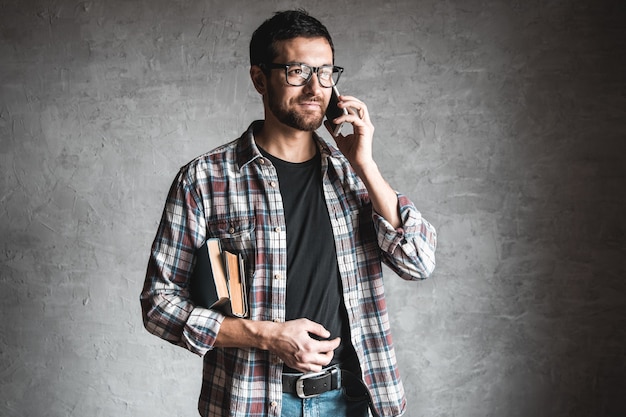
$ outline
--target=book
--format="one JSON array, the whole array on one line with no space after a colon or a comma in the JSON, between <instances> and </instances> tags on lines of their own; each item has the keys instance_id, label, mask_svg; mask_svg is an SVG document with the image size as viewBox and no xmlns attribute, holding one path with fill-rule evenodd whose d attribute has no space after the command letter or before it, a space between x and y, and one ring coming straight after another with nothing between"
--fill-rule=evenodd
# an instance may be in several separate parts
<instances>
[{"instance_id":1,"label":"book","mask_svg":"<svg viewBox=\"0 0 626 417\"><path fill-rule=\"evenodd\" d=\"M247 295L244 262L242 256L223 250L219 239L211 238L196 252L196 264L192 273L190 288L191 298L194 303L199 306L216 310L226 315L236 317L248 317Z\"/></svg>"}]
</instances>

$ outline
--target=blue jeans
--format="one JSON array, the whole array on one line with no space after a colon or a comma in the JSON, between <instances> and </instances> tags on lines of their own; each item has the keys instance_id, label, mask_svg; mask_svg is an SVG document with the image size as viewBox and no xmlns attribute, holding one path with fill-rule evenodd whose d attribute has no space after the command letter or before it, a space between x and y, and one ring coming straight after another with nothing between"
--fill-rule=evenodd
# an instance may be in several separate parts
<instances>
[{"instance_id":1,"label":"blue jeans","mask_svg":"<svg viewBox=\"0 0 626 417\"><path fill-rule=\"evenodd\" d=\"M288 393L283 394L282 412L281 417L368 417L368 398L367 394L358 398L350 397L344 393L345 389L337 389L325 393L313 398L301 399L296 395Z\"/></svg>"}]
</instances>

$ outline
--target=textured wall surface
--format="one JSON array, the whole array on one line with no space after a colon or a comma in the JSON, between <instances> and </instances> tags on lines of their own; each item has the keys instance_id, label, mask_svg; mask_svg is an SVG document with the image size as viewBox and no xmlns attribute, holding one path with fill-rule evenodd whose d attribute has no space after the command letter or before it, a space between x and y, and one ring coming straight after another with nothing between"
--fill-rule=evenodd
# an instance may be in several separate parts
<instances>
[{"instance_id":1,"label":"textured wall surface","mask_svg":"<svg viewBox=\"0 0 626 417\"><path fill-rule=\"evenodd\" d=\"M310 0L305 7L327 25L335 37L338 64L346 67L341 89L368 102L377 131L376 157L389 183L410 196L439 232L438 268L432 279L417 283L404 282L386 271L387 293L398 355L409 399L408 417L626 416L626 288L625 277L626 81L626 9L623 1L466 1L414 0L353 2ZM170 182L179 167L195 156L239 135L253 119L262 117L262 106L248 78L247 49L251 32L274 11L297 6L290 1L79 0L0 1L0 416L194 416L200 384L201 359L148 334L142 327L138 299L150 246Z\"/></svg>"}]
</instances>

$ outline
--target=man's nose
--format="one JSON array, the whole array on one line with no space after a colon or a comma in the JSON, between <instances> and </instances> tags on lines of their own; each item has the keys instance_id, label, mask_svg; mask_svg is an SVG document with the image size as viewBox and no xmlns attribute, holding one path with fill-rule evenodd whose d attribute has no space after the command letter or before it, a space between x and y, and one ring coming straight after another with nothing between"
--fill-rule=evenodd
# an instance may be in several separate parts
<instances>
[{"instance_id":1,"label":"man's nose","mask_svg":"<svg viewBox=\"0 0 626 417\"><path fill-rule=\"evenodd\" d=\"M324 88L320 83L317 72L313 72L310 78L304 87L312 91L316 91L320 90Z\"/></svg>"}]
</instances>

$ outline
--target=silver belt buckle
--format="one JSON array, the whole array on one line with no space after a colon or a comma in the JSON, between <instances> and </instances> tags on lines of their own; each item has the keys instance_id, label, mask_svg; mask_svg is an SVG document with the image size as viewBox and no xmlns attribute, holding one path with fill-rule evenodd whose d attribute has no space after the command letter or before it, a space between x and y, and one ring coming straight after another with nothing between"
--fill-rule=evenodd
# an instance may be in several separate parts
<instances>
[{"instance_id":1,"label":"silver belt buckle","mask_svg":"<svg viewBox=\"0 0 626 417\"><path fill-rule=\"evenodd\" d=\"M304 391L304 381L313 378L321 376L328 374L332 374L334 372L339 372L338 367L332 367L332 368L324 370L314 373L313 372L304 374L296 380L295 388L297 396L302 399L312 398L321 395L317 394L306 395ZM332 377L331 380L332 383Z\"/></svg>"}]
</instances>

